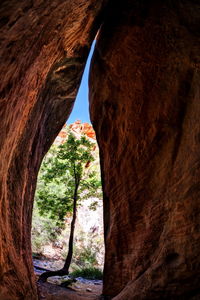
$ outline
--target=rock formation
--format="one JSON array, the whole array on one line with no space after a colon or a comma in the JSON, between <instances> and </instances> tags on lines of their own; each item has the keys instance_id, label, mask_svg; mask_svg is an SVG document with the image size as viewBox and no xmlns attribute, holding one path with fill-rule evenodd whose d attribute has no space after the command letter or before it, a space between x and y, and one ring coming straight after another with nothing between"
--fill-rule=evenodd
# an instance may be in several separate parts
<instances>
[{"instance_id":1,"label":"rock formation","mask_svg":"<svg viewBox=\"0 0 200 300\"><path fill-rule=\"evenodd\" d=\"M80 137L82 133L83 134L86 135L92 142L96 141L96 137L95 132L91 124L87 123L82 123L80 122L82 121L78 120L73 123L69 125L69 127L72 131L75 136ZM61 144L65 142L67 138L67 134L66 125L65 123L63 127L61 130L58 134L55 140L54 139L54 144L60 145Z\"/></svg>"},{"instance_id":2,"label":"rock formation","mask_svg":"<svg viewBox=\"0 0 200 300\"><path fill-rule=\"evenodd\" d=\"M200 291L200 235L199 231L200 187L200 143L199 38L200 26L199 13L200 5L198 0L156 1L126 0L122 1L84 0L54 0L50 1L38 0L2 0L0 6L0 67L0 125L1 129L0 150L0 188L1 192L0 209L0 300L13 300L18 299L37 300L37 293L32 266L30 236L32 205L37 174L42 158L65 122L72 108L77 89L91 43L100 25L101 27L91 69L90 89L91 115L100 149L104 194L104 214L106 249L104 283L104 294L119 300L146 299L199 299ZM107 1L109 5L103 12Z\"/></svg>"},{"instance_id":3,"label":"rock formation","mask_svg":"<svg viewBox=\"0 0 200 300\"><path fill-rule=\"evenodd\" d=\"M104 282L104 295L115 296L115 300L164 299L200 299L200 98L200 74L199 70L200 38L200 3L196 1L124 1L108 12L107 18L100 31L92 63L90 83L90 107L92 120L100 148L100 155L103 179L105 236L106 248Z\"/></svg>"},{"instance_id":4,"label":"rock formation","mask_svg":"<svg viewBox=\"0 0 200 300\"><path fill-rule=\"evenodd\" d=\"M95 132L91 124L87 123L80 123L82 122L78 120L72 124L69 125L69 126L74 133L79 135L83 133L84 134L89 138L92 140L96 140Z\"/></svg>"},{"instance_id":5,"label":"rock formation","mask_svg":"<svg viewBox=\"0 0 200 300\"><path fill-rule=\"evenodd\" d=\"M8 0L0 2L0 55L1 59L0 86L0 126L1 130L0 149L1 162L0 167L0 188L1 192L0 209L0 300L22 299L27 300L37 299L37 291L32 266L30 232L31 234L31 226L32 206L37 174L42 158L52 143L54 139L62 127L71 111L90 46L100 25L101 14L106 1L84 0L76 0L72 1L58 0L49 1L41 0Z\"/></svg>"}]
</instances>

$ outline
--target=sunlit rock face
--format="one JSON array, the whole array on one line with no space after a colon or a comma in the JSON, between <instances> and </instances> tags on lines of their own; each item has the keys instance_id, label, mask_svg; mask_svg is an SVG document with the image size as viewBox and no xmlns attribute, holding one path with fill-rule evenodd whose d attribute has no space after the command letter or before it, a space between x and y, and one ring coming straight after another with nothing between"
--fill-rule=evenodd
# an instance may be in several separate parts
<instances>
[{"instance_id":1,"label":"sunlit rock face","mask_svg":"<svg viewBox=\"0 0 200 300\"><path fill-rule=\"evenodd\" d=\"M38 299L32 265L30 237L33 195L35 189L36 177L41 160L66 120L71 110L91 43L99 27L102 10L106 1L84 0L71 1L61 0L46 1L13 0L9 1L1 1L0 6L0 93L0 126L1 130L0 147L0 188L1 192L0 207L0 300L6 300L25 299L29 300Z\"/></svg>"},{"instance_id":2,"label":"sunlit rock face","mask_svg":"<svg viewBox=\"0 0 200 300\"><path fill-rule=\"evenodd\" d=\"M92 140L95 140L96 139L95 134L95 132L91 124L87 123L80 123L82 122L78 120L72 124L69 125L70 128L75 135L79 135L83 134Z\"/></svg>"},{"instance_id":3,"label":"sunlit rock face","mask_svg":"<svg viewBox=\"0 0 200 300\"><path fill-rule=\"evenodd\" d=\"M82 121L78 120L73 123L69 125L69 127L72 132L75 136L79 138L82 135L84 135L92 141L92 142L97 140L96 139L95 132L91 124L87 123L82 123L80 122ZM65 123L62 129L57 136L54 142L54 144L58 145L62 144L66 141L67 137L67 127Z\"/></svg>"},{"instance_id":4,"label":"sunlit rock face","mask_svg":"<svg viewBox=\"0 0 200 300\"><path fill-rule=\"evenodd\" d=\"M164 299L199 299L200 295L200 145L200 85L199 60L200 6L199 1L183 1L122 1L120 6L109 9L107 18L100 31L92 63L90 81L90 104L91 116L99 145L104 189L104 213L106 248L104 283L104 295L115 296L115 300Z\"/></svg>"}]
</instances>

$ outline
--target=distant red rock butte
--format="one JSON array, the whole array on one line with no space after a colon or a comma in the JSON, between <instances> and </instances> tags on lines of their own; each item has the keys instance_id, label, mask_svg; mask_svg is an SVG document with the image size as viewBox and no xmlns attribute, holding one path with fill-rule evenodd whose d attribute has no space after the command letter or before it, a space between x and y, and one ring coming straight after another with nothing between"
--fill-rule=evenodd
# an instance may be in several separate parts
<instances>
[{"instance_id":1,"label":"distant red rock butte","mask_svg":"<svg viewBox=\"0 0 200 300\"><path fill-rule=\"evenodd\" d=\"M88 137L92 139L96 140L96 136L93 128L91 124L87 123L81 123L81 122L79 119L72 124L69 125L69 128L77 135L84 134ZM67 132L65 131L66 125L64 125L62 130L59 133L54 143L56 144L60 144L64 143L67 137Z\"/></svg>"},{"instance_id":2,"label":"distant red rock butte","mask_svg":"<svg viewBox=\"0 0 200 300\"><path fill-rule=\"evenodd\" d=\"M82 121L78 120L76 121L72 124L69 125L70 129L76 133L80 134L82 133L88 136L88 137L96 140L96 136L93 128L91 124L87 123L82 123L80 122Z\"/></svg>"}]
</instances>

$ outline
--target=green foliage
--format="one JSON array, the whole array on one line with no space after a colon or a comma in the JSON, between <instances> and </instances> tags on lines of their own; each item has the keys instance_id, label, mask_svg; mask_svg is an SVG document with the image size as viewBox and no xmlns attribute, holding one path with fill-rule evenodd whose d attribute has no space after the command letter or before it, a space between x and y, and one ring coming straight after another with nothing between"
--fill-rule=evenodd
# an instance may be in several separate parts
<instances>
[{"instance_id":1,"label":"green foliage","mask_svg":"<svg viewBox=\"0 0 200 300\"><path fill-rule=\"evenodd\" d=\"M70 274L71 276L75 278L80 277L87 278L85 279L90 279L95 280L93 279L102 280L103 276L103 274L102 270L101 270L97 268L89 267L91 268L76 269L71 273Z\"/></svg>"},{"instance_id":2,"label":"green foliage","mask_svg":"<svg viewBox=\"0 0 200 300\"><path fill-rule=\"evenodd\" d=\"M49 244L55 245L55 241L63 245L59 252L62 257L65 259L68 251L69 226L66 226L67 222L69 225L69 218L73 210L73 201L75 188L78 182L78 188L77 197L79 206L82 206L82 200L92 197L96 197L90 206L90 209L95 210L98 205L98 199L102 198L100 174L99 169L98 152L92 150L96 147L84 135L78 140L68 129L68 138L66 142L59 146L53 145L45 157L41 166L38 178L35 200L32 229L32 240L33 252L42 253L45 246ZM102 259L99 265L99 258L98 254L103 252L103 238L90 233L86 234L77 229L76 240L74 248L74 255L73 262L74 268L89 268L96 267L102 264Z\"/></svg>"},{"instance_id":3,"label":"green foliage","mask_svg":"<svg viewBox=\"0 0 200 300\"><path fill-rule=\"evenodd\" d=\"M45 246L56 240L58 235L60 234L60 228L56 225L55 221L52 221L48 216L44 217L40 216L36 203L34 206L34 212L32 222L32 248L33 252L38 253L42 252L44 246Z\"/></svg>"},{"instance_id":4,"label":"green foliage","mask_svg":"<svg viewBox=\"0 0 200 300\"><path fill-rule=\"evenodd\" d=\"M88 246L84 246L81 248L75 247L74 252L74 260L75 264L81 267L91 267L95 265L97 265L96 253L93 249Z\"/></svg>"},{"instance_id":5,"label":"green foliage","mask_svg":"<svg viewBox=\"0 0 200 300\"><path fill-rule=\"evenodd\" d=\"M77 186L77 198L79 205L82 200L92 196L99 197L101 193L100 191L101 183L100 178L98 178L97 172L88 166L94 159L92 151L95 145L89 141L85 136L81 136L80 139L76 138L72 132L68 130L68 137L65 143L59 146L52 146L44 160L40 171L39 176L36 194L36 199L39 211L42 216L48 215L50 219L55 220L57 225L61 227L64 226L66 213L72 213L75 189Z\"/></svg>"},{"instance_id":6,"label":"green foliage","mask_svg":"<svg viewBox=\"0 0 200 300\"><path fill-rule=\"evenodd\" d=\"M104 262L100 262L100 259L99 254L103 252L104 243L103 242L103 236L102 236L95 232L93 234L91 231L87 233L80 230L79 229L76 239L76 243L74 249L73 263L72 268L76 269L77 267L80 268L85 268L98 267L102 263Z\"/></svg>"},{"instance_id":7,"label":"green foliage","mask_svg":"<svg viewBox=\"0 0 200 300\"><path fill-rule=\"evenodd\" d=\"M96 210L98 205L98 201L94 201L89 205L89 209L95 211Z\"/></svg>"}]
</instances>

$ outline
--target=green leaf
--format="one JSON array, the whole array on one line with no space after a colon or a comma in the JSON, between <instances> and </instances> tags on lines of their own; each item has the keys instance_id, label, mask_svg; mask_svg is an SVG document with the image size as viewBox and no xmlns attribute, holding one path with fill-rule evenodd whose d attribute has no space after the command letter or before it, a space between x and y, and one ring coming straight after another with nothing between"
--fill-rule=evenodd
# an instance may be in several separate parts
<instances>
[{"instance_id":1,"label":"green leaf","mask_svg":"<svg viewBox=\"0 0 200 300\"><path fill-rule=\"evenodd\" d=\"M90 141L87 137L83 135L78 139L67 127L68 135L67 140L60 146L53 145L43 160L39 174L37 188L35 197L40 215L48 215L51 219L56 221L59 224L64 224L66 215L67 213L71 213L73 208L73 203L75 192L75 188L78 187L77 198L79 200L79 204L85 199L92 196L95 197L102 197L100 176L99 171L95 164L92 167L90 163L95 161L95 154L93 150L95 148L95 144L90 142Z\"/></svg>"}]
</instances>

